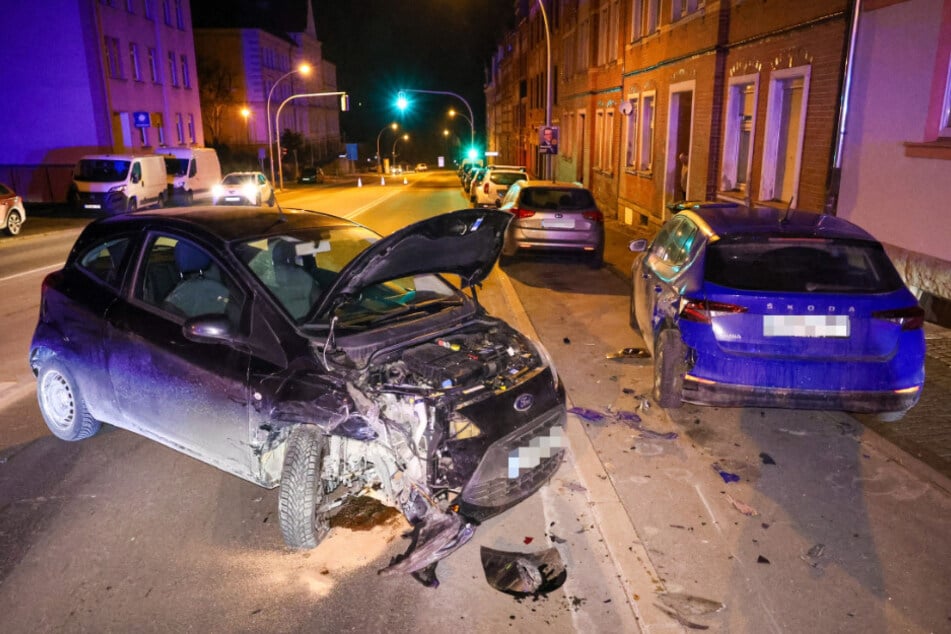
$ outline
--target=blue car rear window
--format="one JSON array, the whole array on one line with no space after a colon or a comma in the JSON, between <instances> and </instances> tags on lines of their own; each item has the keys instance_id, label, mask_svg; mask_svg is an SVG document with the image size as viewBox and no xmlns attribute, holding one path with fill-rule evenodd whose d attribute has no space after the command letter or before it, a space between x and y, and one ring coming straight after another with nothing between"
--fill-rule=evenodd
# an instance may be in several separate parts
<instances>
[{"instance_id":1,"label":"blue car rear window","mask_svg":"<svg viewBox=\"0 0 951 634\"><path fill-rule=\"evenodd\" d=\"M815 239L772 238L749 240L722 240L709 245L705 260L705 277L707 281L723 286L742 290L792 292L865 293L891 292L903 287L903 282L881 246L876 243Z\"/></svg>"}]
</instances>

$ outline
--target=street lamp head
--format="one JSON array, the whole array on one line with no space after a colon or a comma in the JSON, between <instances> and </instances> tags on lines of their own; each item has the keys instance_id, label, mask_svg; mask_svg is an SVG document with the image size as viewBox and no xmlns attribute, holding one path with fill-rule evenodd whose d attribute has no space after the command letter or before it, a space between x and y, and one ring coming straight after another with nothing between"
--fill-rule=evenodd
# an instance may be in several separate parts
<instances>
[{"instance_id":1,"label":"street lamp head","mask_svg":"<svg viewBox=\"0 0 951 634\"><path fill-rule=\"evenodd\" d=\"M249 118L251 114L251 110L246 106L241 108L240 113L243 118L247 119Z\"/></svg>"},{"instance_id":2,"label":"street lamp head","mask_svg":"<svg viewBox=\"0 0 951 634\"><path fill-rule=\"evenodd\" d=\"M302 62L297 69L302 75L307 76L311 73L312 67L308 62Z\"/></svg>"},{"instance_id":3,"label":"street lamp head","mask_svg":"<svg viewBox=\"0 0 951 634\"><path fill-rule=\"evenodd\" d=\"M399 124L397 122L393 122L390 124L390 128L395 131L399 128Z\"/></svg>"},{"instance_id":4,"label":"street lamp head","mask_svg":"<svg viewBox=\"0 0 951 634\"><path fill-rule=\"evenodd\" d=\"M451 117L455 117L457 113L456 112L453 108L448 111L448 115Z\"/></svg>"},{"instance_id":5,"label":"street lamp head","mask_svg":"<svg viewBox=\"0 0 951 634\"><path fill-rule=\"evenodd\" d=\"M410 137L408 133L402 136L402 138L404 141L408 141Z\"/></svg>"}]
</instances>

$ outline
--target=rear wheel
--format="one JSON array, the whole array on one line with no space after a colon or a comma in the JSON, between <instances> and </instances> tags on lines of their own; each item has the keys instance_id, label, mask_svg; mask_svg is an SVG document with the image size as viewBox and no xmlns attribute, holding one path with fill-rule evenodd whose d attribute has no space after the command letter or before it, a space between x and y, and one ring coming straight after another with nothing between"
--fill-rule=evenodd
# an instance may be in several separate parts
<instances>
[{"instance_id":1,"label":"rear wheel","mask_svg":"<svg viewBox=\"0 0 951 634\"><path fill-rule=\"evenodd\" d=\"M636 317L635 295L633 285L632 285L630 293L629 304L629 324L632 330L637 333L641 333Z\"/></svg>"},{"instance_id":2,"label":"rear wheel","mask_svg":"<svg viewBox=\"0 0 951 634\"><path fill-rule=\"evenodd\" d=\"M604 264L604 248L602 244L590 255L589 266L594 269L600 269Z\"/></svg>"},{"instance_id":3,"label":"rear wheel","mask_svg":"<svg viewBox=\"0 0 951 634\"><path fill-rule=\"evenodd\" d=\"M135 198L130 198L127 203L127 207L126 211L130 213L136 211L137 207L137 202Z\"/></svg>"},{"instance_id":4,"label":"rear wheel","mask_svg":"<svg viewBox=\"0 0 951 634\"><path fill-rule=\"evenodd\" d=\"M5 231L11 236L15 236L19 234L22 226L22 218L18 210L11 210L7 218Z\"/></svg>"},{"instance_id":5,"label":"rear wheel","mask_svg":"<svg viewBox=\"0 0 951 634\"><path fill-rule=\"evenodd\" d=\"M267 202L268 206L274 206L276 201L276 198L274 192L272 191L269 198Z\"/></svg>"},{"instance_id":6,"label":"rear wheel","mask_svg":"<svg viewBox=\"0 0 951 634\"><path fill-rule=\"evenodd\" d=\"M313 425L299 425L293 429L288 439L282 473L279 500L279 521L283 537L289 547L297 549L315 548L329 532L329 521L319 511L324 498L324 487L321 478L322 463L327 451L327 438Z\"/></svg>"},{"instance_id":7,"label":"rear wheel","mask_svg":"<svg viewBox=\"0 0 951 634\"><path fill-rule=\"evenodd\" d=\"M61 362L53 360L42 365L37 376L37 394L39 406L44 419L52 433L61 439L69 441L78 441L92 436L99 430L101 423L93 418L89 412L77 384L71 374Z\"/></svg>"},{"instance_id":8,"label":"rear wheel","mask_svg":"<svg viewBox=\"0 0 951 634\"><path fill-rule=\"evenodd\" d=\"M654 386L653 393L655 401L663 408L679 408L682 404L682 392L685 367L685 347L678 331L670 328L659 332L654 348Z\"/></svg>"}]
</instances>

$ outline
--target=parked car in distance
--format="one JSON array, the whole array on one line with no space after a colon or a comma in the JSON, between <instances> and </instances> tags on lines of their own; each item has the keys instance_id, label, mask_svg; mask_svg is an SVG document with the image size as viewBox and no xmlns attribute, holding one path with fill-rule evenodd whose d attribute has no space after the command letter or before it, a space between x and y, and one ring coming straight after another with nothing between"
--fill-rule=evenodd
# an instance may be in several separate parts
<instances>
[{"instance_id":1,"label":"parked car in distance","mask_svg":"<svg viewBox=\"0 0 951 634\"><path fill-rule=\"evenodd\" d=\"M0 182L0 229L4 230L8 235L13 236L18 235L26 218L26 214L22 199L9 187Z\"/></svg>"},{"instance_id":2,"label":"parked car in distance","mask_svg":"<svg viewBox=\"0 0 951 634\"><path fill-rule=\"evenodd\" d=\"M259 172L233 172L224 176L221 182L213 188L213 203L217 205L253 205L260 206L264 204L273 206L276 200L273 188L263 173Z\"/></svg>"},{"instance_id":3,"label":"parked car in distance","mask_svg":"<svg viewBox=\"0 0 951 634\"><path fill-rule=\"evenodd\" d=\"M312 166L302 168L298 180L298 184L320 184L324 182L324 174L321 168Z\"/></svg>"},{"instance_id":4,"label":"parked car in distance","mask_svg":"<svg viewBox=\"0 0 951 634\"><path fill-rule=\"evenodd\" d=\"M277 520L288 546L313 549L329 531L329 518L350 499L365 492L402 511L419 532L407 554L387 570L411 573L427 568L466 542L480 522L504 511L537 491L557 470L565 453L565 391L544 347L488 313L463 287L481 282L492 271L509 217L503 211L466 209L429 218L382 238L363 226L332 215L294 209L275 212L253 207L194 206L102 218L85 227L62 268L46 277L28 361L35 372L40 410L54 436L73 442L94 435L104 423L127 429L266 488L280 487ZM453 286L442 273L462 279L463 289Z\"/></svg>"},{"instance_id":5,"label":"parked car in distance","mask_svg":"<svg viewBox=\"0 0 951 634\"><path fill-rule=\"evenodd\" d=\"M633 261L630 306L630 325L640 332L654 359L654 397L663 407L678 407L683 402L709 405L841 410L879 413L882 419L895 420L918 402L924 381L925 342L923 332L924 313L896 271L880 243L862 229L843 219L810 212L730 205L682 210L665 223L649 247L644 240L631 243L638 254Z\"/></svg>"},{"instance_id":6,"label":"parked car in distance","mask_svg":"<svg viewBox=\"0 0 951 634\"><path fill-rule=\"evenodd\" d=\"M599 268L603 265L605 232L603 214L599 209L590 190L576 183L558 182L543 180L518 180L510 186L500 205L500 209L514 215L506 233L502 254L507 259L520 253L538 251L571 251L588 253L592 267Z\"/></svg>"},{"instance_id":7,"label":"parked car in distance","mask_svg":"<svg viewBox=\"0 0 951 634\"><path fill-rule=\"evenodd\" d=\"M418 163L415 168L415 172L420 172L427 171L428 167L427 163Z\"/></svg>"},{"instance_id":8,"label":"parked car in distance","mask_svg":"<svg viewBox=\"0 0 951 634\"><path fill-rule=\"evenodd\" d=\"M513 170L502 168L495 168L487 170L473 190L474 196L473 204L478 207L500 206L502 199L511 185L517 181L530 179L527 171L521 169Z\"/></svg>"}]
</instances>

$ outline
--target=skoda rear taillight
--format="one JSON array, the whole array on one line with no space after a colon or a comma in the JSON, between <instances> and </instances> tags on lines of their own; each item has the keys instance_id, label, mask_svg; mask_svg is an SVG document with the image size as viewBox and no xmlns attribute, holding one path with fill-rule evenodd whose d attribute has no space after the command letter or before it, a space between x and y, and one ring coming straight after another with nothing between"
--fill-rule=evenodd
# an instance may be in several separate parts
<instances>
[{"instance_id":1,"label":"skoda rear taillight","mask_svg":"<svg viewBox=\"0 0 951 634\"><path fill-rule=\"evenodd\" d=\"M711 323L711 318L714 313L718 313L735 314L747 312L747 308L742 306L726 303L701 300L687 300L680 312L681 319L688 321L699 323Z\"/></svg>"},{"instance_id":2,"label":"skoda rear taillight","mask_svg":"<svg viewBox=\"0 0 951 634\"><path fill-rule=\"evenodd\" d=\"M483 186L483 192L484 194L488 194L489 192L489 184L487 181Z\"/></svg>"},{"instance_id":3,"label":"skoda rear taillight","mask_svg":"<svg viewBox=\"0 0 951 634\"><path fill-rule=\"evenodd\" d=\"M584 218L590 221L598 223L603 223L603 215L600 211L594 210L596 211L587 211L582 214Z\"/></svg>"},{"instance_id":4,"label":"skoda rear taillight","mask_svg":"<svg viewBox=\"0 0 951 634\"><path fill-rule=\"evenodd\" d=\"M872 318L884 320L900 325L903 330L914 330L922 328L924 323L924 310L918 306L914 306L898 309L875 311L871 314Z\"/></svg>"}]
</instances>

